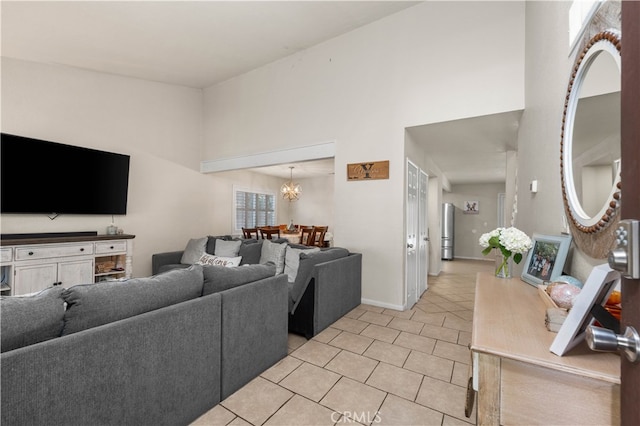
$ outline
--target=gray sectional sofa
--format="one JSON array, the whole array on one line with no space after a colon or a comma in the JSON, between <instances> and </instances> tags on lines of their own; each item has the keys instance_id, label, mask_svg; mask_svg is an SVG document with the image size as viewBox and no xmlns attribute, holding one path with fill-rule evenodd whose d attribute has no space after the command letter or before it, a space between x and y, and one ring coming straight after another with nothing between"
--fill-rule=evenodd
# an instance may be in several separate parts
<instances>
[{"instance_id":1,"label":"gray sectional sofa","mask_svg":"<svg viewBox=\"0 0 640 426\"><path fill-rule=\"evenodd\" d=\"M1 425L187 425L282 358L287 354L287 317L289 294L286 275L276 275L273 263L236 268L196 265L146 278L74 286L67 289L53 287L29 297L4 297L0 299L1 351Z\"/></svg>"},{"instance_id":2,"label":"gray sectional sofa","mask_svg":"<svg viewBox=\"0 0 640 426\"><path fill-rule=\"evenodd\" d=\"M217 254L220 245L225 245L225 251L234 241L238 246L236 254L241 258L240 265L254 265L264 261L265 243L270 246L283 245L287 246L283 261L285 266L279 272L288 276L289 331L310 338L314 336L361 303L361 283L362 255L340 247L310 249L306 246L288 243L287 239L266 240L238 239L227 236L207 236L200 240L201 246L199 250L211 255ZM190 250L189 243L184 250L153 254L152 259L153 274L168 270L188 267L190 263L184 263L186 258L195 259L199 256L188 256L186 252Z\"/></svg>"}]
</instances>

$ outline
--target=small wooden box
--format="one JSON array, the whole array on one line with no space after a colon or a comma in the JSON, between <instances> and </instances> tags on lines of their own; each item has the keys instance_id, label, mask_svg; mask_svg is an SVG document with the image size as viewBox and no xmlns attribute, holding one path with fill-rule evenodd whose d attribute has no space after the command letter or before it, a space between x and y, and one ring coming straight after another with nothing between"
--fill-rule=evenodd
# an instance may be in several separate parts
<instances>
[{"instance_id":1,"label":"small wooden box","mask_svg":"<svg viewBox=\"0 0 640 426\"><path fill-rule=\"evenodd\" d=\"M537 285L539 295L545 304L546 308L553 308L564 309L559 307L553 300L546 291L546 290L548 286L543 284L538 284L540 285Z\"/></svg>"}]
</instances>

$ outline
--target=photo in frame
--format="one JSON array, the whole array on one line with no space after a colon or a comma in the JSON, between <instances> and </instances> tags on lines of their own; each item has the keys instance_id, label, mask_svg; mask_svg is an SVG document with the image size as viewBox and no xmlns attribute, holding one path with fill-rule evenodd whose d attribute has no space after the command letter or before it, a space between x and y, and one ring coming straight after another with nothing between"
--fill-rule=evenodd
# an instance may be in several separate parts
<instances>
[{"instance_id":1,"label":"photo in frame","mask_svg":"<svg viewBox=\"0 0 640 426\"><path fill-rule=\"evenodd\" d=\"M543 281L552 281L559 276L563 274L563 270L566 259L572 238L570 235L565 235L553 236L534 233L532 239L532 247L528 252L527 256L521 276L522 280L532 285L536 286L545 282Z\"/></svg>"},{"instance_id":2,"label":"photo in frame","mask_svg":"<svg viewBox=\"0 0 640 426\"><path fill-rule=\"evenodd\" d=\"M595 321L592 310L595 305L605 305L612 291L616 288L620 281L620 273L610 268L608 264L604 264L594 267L580 292L576 297L573 305L550 347L549 351L561 357L574 347L584 339L587 328Z\"/></svg>"},{"instance_id":3,"label":"photo in frame","mask_svg":"<svg viewBox=\"0 0 640 426\"><path fill-rule=\"evenodd\" d=\"M479 212L479 201L475 200L470 200L472 201L464 201L463 212L465 214L478 214Z\"/></svg>"}]
</instances>

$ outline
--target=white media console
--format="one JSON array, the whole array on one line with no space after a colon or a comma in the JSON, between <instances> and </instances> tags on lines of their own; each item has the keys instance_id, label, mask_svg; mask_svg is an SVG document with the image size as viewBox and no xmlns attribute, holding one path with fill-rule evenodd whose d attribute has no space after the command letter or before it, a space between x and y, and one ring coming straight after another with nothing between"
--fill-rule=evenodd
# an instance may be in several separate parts
<instances>
[{"instance_id":1,"label":"white media console","mask_svg":"<svg viewBox=\"0 0 640 426\"><path fill-rule=\"evenodd\" d=\"M132 273L133 235L124 234L122 235L101 235L37 236L29 238L2 239L0 249L0 261L1 279L0 294L13 296L34 293L49 287L59 285L66 288L78 284L84 284L106 280L125 278L130 278Z\"/></svg>"}]
</instances>

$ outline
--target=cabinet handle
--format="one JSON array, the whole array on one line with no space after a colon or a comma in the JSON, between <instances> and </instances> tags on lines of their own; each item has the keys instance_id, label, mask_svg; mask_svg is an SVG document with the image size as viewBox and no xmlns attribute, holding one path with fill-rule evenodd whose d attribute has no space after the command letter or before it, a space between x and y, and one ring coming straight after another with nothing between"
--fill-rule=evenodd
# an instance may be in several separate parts
<instances>
[{"instance_id":1,"label":"cabinet handle","mask_svg":"<svg viewBox=\"0 0 640 426\"><path fill-rule=\"evenodd\" d=\"M27 254L30 256L31 256L35 253L32 251L31 251Z\"/></svg>"},{"instance_id":2,"label":"cabinet handle","mask_svg":"<svg viewBox=\"0 0 640 426\"><path fill-rule=\"evenodd\" d=\"M111 248L113 251L114 247L115 246L110 246L110 250Z\"/></svg>"},{"instance_id":3,"label":"cabinet handle","mask_svg":"<svg viewBox=\"0 0 640 426\"><path fill-rule=\"evenodd\" d=\"M80 248L80 250L82 253L85 249L84 248Z\"/></svg>"}]
</instances>

